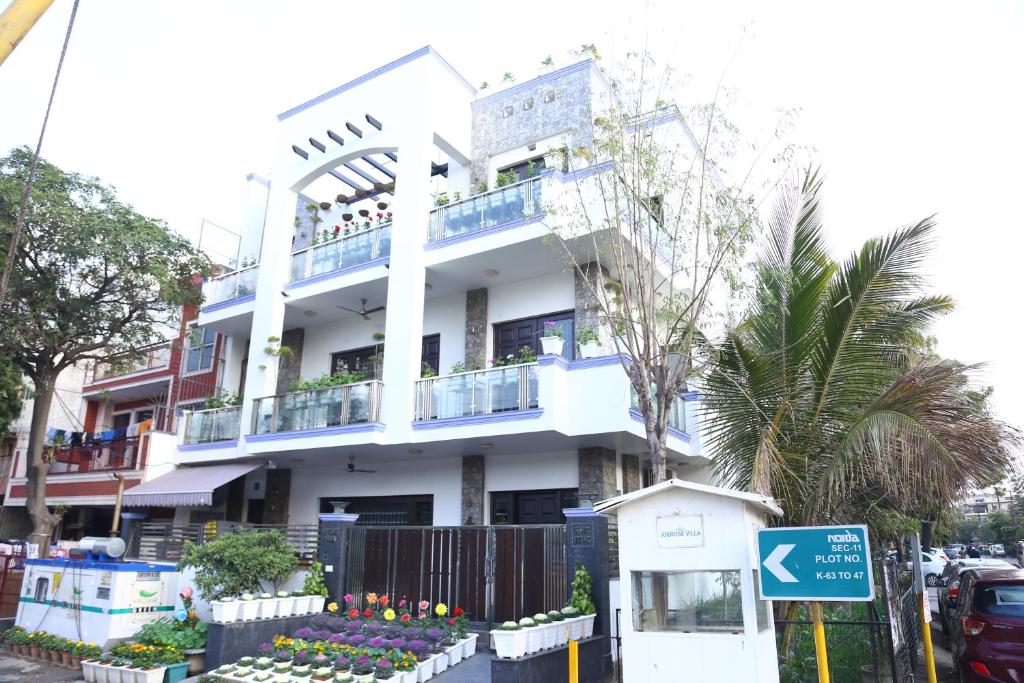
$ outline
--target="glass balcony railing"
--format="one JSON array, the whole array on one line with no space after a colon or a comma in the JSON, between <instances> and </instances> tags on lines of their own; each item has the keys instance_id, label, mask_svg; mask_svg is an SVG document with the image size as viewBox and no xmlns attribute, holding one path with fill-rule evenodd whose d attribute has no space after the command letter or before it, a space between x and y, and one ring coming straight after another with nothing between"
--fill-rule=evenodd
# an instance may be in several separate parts
<instances>
[{"instance_id":1,"label":"glass balcony railing","mask_svg":"<svg viewBox=\"0 0 1024 683\"><path fill-rule=\"evenodd\" d=\"M350 235L329 240L293 253L291 269L291 282L338 270L343 268L368 262L389 255L391 242L392 224L386 223Z\"/></svg>"},{"instance_id":2,"label":"glass balcony railing","mask_svg":"<svg viewBox=\"0 0 1024 683\"><path fill-rule=\"evenodd\" d=\"M418 380L416 384L416 420L434 420L529 409L538 407L538 369L536 363L530 363L455 374Z\"/></svg>"},{"instance_id":3,"label":"glass balcony railing","mask_svg":"<svg viewBox=\"0 0 1024 683\"><path fill-rule=\"evenodd\" d=\"M88 381L93 383L107 379L144 371L169 367L171 348L170 343L163 343L141 349L135 353L112 357L108 360L98 361L93 364L91 377Z\"/></svg>"},{"instance_id":4,"label":"glass balcony railing","mask_svg":"<svg viewBox=\"0 0 1024 683\"><path fill-rule=\"evenodd\" d=\"M531 216L542 210L541 177L535 176L526 180L466 199L436 208L430 213L430 224L429 241L436 241L476 232L499 225Z\"/></svg>"},{"instance_id":5,"label":"glass balcony railing","mask_svg":"<svg viewBox=\"0 0 1024 683\"><path fill-rule=\"evenodd\" d=\"M186 413L185 417L184 444L196 444L220 441L235 440L239 439L241 412L241 406L230 406L230 407L211 409Z\"/></svg>"},{"instance_id":6,"label":"glass balcony railing","mask_svg":"<svg viewBox=\"0 0 1024 683\"><path fill-rule=\"evenodd\" d=\"M378 380L369 381L255 399L253 415L252 433L261 434L296 431L378 421L383 384Z\"/></svg>"},{"instance_id":7,"label":"glass balcony railing","mask_svg":"<svg viewBox=\"0 0 1024 683\"><path fill-rule=\"evenodd\" d=\"M259 269L259 264L238 270L207 280L203 284L204 305L208 305L228 301L255 293Z\"/></svg>"},{"instance_id":8,"label":"glass balcony railing","mask_svg":"<svg viewBox=\"0 0 1024 683\"><path fill-rule=\"evenodd\" d=\"M683 432L687 432L687 425L684 399L678 396L674 398L668 414L668 418L669 426ZM638 411L640 410L638 399L635 389L631 387L631 409Z\"/></svg>"}]
</instances>

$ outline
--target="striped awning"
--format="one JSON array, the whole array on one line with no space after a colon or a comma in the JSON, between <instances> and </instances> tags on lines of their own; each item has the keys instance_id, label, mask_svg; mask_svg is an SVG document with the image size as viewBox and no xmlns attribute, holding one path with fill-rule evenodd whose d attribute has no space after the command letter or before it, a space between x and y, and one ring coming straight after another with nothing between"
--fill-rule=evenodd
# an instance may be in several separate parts
<instances>
[{"instance_id":1,"label":"striped awning","mask_svg":"<svg viewBox=\"0 0 1024 683\"><path fill-rule=\"evenodd\" d=\"M190 506L212 506L213 490L260 467L261 463L240 463L198 467L180 468L127 490L124 494L123 503L124 507L167 507Z\"/></svg>"}]
</instances>

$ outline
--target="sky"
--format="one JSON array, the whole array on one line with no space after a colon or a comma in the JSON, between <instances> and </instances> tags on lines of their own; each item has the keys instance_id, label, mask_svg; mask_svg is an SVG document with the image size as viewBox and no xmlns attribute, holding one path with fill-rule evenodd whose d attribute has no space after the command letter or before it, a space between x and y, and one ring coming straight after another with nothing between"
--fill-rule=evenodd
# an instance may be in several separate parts
<instances>
[{"instance_id":1,"label":"sky","mask_svg":"<svg viewBox=\"0 0 1024 683\"><path fill-rule=\"evenodd\" d=\"M270 172L277 114L429 43L472 83L498 83L506 71L529 79L548 54L564 65L568 49L592 42L607 54L653 45L661 58L687 76L685 91L695 102L710 101L720 80L737 94L737 117L753 129L771 125L779 109L799 109L793 140L812 149L824 173L827 238L837 254L845 255L865 240L935 214L939 241L926 269L933 290L955 297L958 309L934 327L940 354L970 363L986 363L977 381L995 386L993 402L1001 418L1024 428L1024 368L1015 335L1022 327L1014 307L1024 243L1024 222L1009 204L1022 193L1024 149L1024 2L730 2L541 2L525 0L499 7L467 2L364 3L294 0L286 3L251 0L84 0L80 6L42 154L63 168L97 176L118 188L121 198L194 239L204 218L235 230L240 222L245 175ZM72 3L58 0L0 69L0 153L18 145L35 145Z\"/></svg>"}]
</instances>

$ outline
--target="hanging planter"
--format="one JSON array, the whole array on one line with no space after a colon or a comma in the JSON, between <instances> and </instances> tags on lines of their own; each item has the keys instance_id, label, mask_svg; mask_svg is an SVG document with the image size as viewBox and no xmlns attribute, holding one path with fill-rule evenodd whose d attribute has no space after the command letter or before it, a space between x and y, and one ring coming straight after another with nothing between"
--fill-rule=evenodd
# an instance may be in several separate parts
<instances>
[{"instance_id":1,"label":"hanging planter","mask_svg":"<svg viewBox=\"0 0 1024 683\"><path fill-rule=\"evenodd\" d=\"M350 222L353 218L353 214L351 213L344 213L343 212L342 217L345 222Z\"/></svg>"},{"instance_id":2,"label":"hanging planter","mask_svg":"<svg viewBox=\"0 0 1024 683\"><path fill-rule=\"evenodd\" d=\"M358 212L361 217L366 218L368 217L370 213L368 209L360 209Z\"/></svg>"},{"instance_id":3,"label":"hanging planter","mask_svg":"<svg viewBox=\"0 0 1024 683\"><path fill-rule=\"evenodd\" d=\"M377 203L377 208L382 211L386 210L389 206L387 202L380 201L378 202Z\"/></svg>"}]
</instances>

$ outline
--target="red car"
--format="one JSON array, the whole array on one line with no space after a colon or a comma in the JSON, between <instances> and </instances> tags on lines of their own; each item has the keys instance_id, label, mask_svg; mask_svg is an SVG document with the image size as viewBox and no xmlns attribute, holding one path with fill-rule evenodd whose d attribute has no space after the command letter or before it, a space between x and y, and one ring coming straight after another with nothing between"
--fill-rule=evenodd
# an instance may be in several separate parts
<instances>
[{"instance_id":1,"label":"red car","mask_svg":"<svg viewBox=\"0 0 1024 683\"><path fill-rule=\"evenodd\" d=\"M949 636L955 662L959 668L962 681L973 683L1024 683L1024 570L1013 568L994 568L973 568L961 574L959 592L948 614Z\"/></svg>"}]
</instances>

